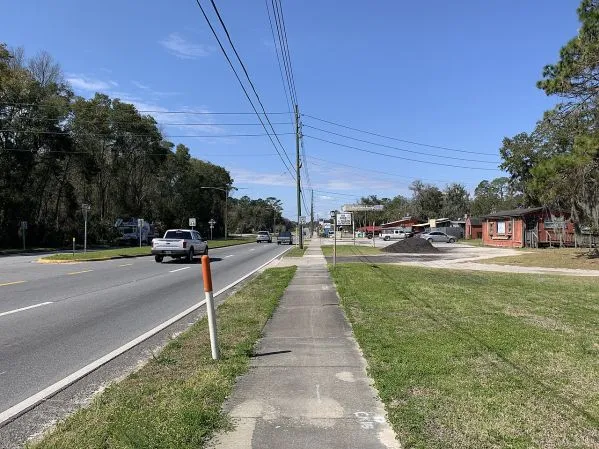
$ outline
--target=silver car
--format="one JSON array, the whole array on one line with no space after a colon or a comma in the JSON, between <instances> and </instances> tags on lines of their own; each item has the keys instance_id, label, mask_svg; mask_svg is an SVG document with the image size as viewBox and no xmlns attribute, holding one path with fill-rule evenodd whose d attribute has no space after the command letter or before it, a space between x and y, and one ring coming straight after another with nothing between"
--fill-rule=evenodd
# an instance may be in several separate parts
<instances>
[{"instance_id":1,"label":"silver car","mask_svg":"<svg viewBox=\"0 0 599 449\"><path fill-rule=\"evenodd\" d=\"M454 243L456 242L456 238L443 232L439 231L431 231L433 232L424 233L420 235L420 237L430 242L437 242Z\"/></svg>"},{"instance_id":2,"label":"silver car","mask_svg":"<svg viewBox=\"0 0 599 449\"><path fill-rule=\"evenodd\" d=\"M272 242L272 238L269 232L267 231L259 231L257 235L256 242L258 243L263 242L270 243Z\"/></svg>"}]
</instances>

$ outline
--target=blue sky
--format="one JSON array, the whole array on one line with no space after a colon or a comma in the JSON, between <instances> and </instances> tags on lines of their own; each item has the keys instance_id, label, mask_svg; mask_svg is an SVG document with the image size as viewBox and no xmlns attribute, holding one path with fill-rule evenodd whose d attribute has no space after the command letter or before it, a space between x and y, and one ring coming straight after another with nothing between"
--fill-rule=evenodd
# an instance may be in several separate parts
<instances>
[{"instance_id":1,"label":"blue sky","mask_svg":"<svg viewBox=\"0 0 599 449\"><path fill-rule=\"evenodd\" d=\"M369 194L390 197L400 194L409 195L408 185L416 178L444 187L449 182L462 182L471 192L479 181L502 175L499 171L450 167L386 157L325 143L317 138L406 158L477 168L496 168L501 138L532 129L544 111L556 102L534 87L544 65L556 61L560 47L577 33L576 0L477 0L412 2L395 0L368 2L354 0L330 2L282 0L300 112L345 125L406 140L479 153L453 152L384 139L344 129L303 116L309 183L315 189L315 212L322 217L330 210ZM88 97L97 90L136 104L140 110L206 112L202 115L154 114L168 139L188 145L195 156L227 167L240 190L232 195L258 197L275 196L283 200L285 216L296 216L294 183L266 137L221 137L233 134L264 134L255 115L227 116L213 112L251 112L251 108L203 18L194 0L171 2L56 0L52 2L18 2L2 0L3 31L0 39L12 47L23 46L29 57L42 49L51 53L59 62L77 94ZM216 2L268 112L288 112L264 1L258 0ZM296 149L289 114L270 116L292 161ZM311 128L309 126L400 148L409 152L367 144ZM455 160L448 157L491 161L487 163ZM309 184L304 184L309 207ZM210 126L188 126L192 123L204 123ZM205 134L208 138L184 137Z\"/></svg>"}]
</instances>

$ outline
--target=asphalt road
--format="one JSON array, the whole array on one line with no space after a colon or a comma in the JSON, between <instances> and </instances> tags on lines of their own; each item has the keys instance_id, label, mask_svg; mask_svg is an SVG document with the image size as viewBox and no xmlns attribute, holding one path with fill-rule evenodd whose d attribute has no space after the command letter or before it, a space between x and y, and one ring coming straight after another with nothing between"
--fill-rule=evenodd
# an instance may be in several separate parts
<instances>
[{"instance_id":1,"label":"asphalt road","mask_svg":"<svg viewBox=\"0 0 599 449\"><path fill-rule=\"evenodd\" d=\"M40 264L35 262L39 256L8 256L0 259L0 413L159 325L204 299L200 260L192 264L167 260L159 265L150 257L70 264ZM247 244L210 250L213 287L215 292L237 280L283 252L287 249L274 244Z\"/></svg>"}]
</instances>

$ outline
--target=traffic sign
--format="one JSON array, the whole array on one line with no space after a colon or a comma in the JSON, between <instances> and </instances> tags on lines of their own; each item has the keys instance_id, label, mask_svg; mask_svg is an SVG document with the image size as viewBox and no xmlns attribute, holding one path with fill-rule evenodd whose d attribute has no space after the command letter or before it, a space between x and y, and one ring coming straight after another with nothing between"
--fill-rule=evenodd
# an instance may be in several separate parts
<instances>
[{"instance_id":1,"label":"traffic sign","mask_svg":"<svg viewBox=\"0 0 599 449\"><path fill-rule=\"evenodd\" d=\"M196 218L189 218L189 226L191 227L195 227L196 225Z\"/></svg>"},{"instance_id":2,"label":"traffic sign","mask_svg":"<svg viewBox=\"0 0 599 449\"><path fill-rule=\"evenodd\" d=\"M353 204L343 205L343 211L346 212L370 211L380 211L384 210L384 206L382 205L373 205Z\"/></svg>"},{"instance_id":3,"label":"traffic sign","mask_svg":"<svg viewBox=\"0 0 599 449\"><path fill-rule=\"evenodd\" d=\"M211 229L213 228L216 223L217 222L213 219L212 219L207 223L209 224Z\"/></svg>"},{"instance_id":4,"label":"traffic sign","mask_svg":"<svg viewBox=\"0 0 599 449\"><path fill-rule=\"evenodd\" d=\"M23 230L27 230L28 228L28 222L26 221L22 221L21 223L21 227Z\"/></svg>"},{"instance_id":5,"label":"traffic sign","mask_svg":"<svg viewBox=\"0 0 599 449\"><path fill-rule=\"evenodd\" d=\"M299 219L299 224L306 224L307 220L306 221L306 216L300 216Z\"/></svg>"},{"instance_id":6,"label":"traffic sign","mask_svg":"<svg viewBox=\"0 0 599 449\"><path fill-rule=\"evenodd\" d=\"M141 228L143 226L144 220L145 219L138 219L138 228Z\"/></svg>"},{"instance_id":7,"label":"traffic sign","mask_svg":"<svg viewBox=\"0 0 599 449\"><path fill-rule=\"evenodd\" d=\"M337 225L341 226L345 226L353 224L352 223L352 214L350 213L338 213L337 216Z\"/></svg>"}]
</instances>

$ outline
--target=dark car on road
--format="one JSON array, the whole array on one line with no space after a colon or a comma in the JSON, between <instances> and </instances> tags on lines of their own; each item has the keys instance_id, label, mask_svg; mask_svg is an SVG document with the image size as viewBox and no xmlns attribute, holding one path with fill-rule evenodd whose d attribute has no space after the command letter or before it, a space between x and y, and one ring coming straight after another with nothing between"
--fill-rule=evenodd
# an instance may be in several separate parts
<instances>
[{"instance_id":1,"label":"dark car on road","mask_svg":"<svg viewBox=\"0 0 599 449\"><path fill-rule=\"evenodd\" d=\"M291 245L293 243L292 240L292 236L291 232L285 231L279 234L277 238L277 244L287 244Z\"/></svg>"}]
</instances>

